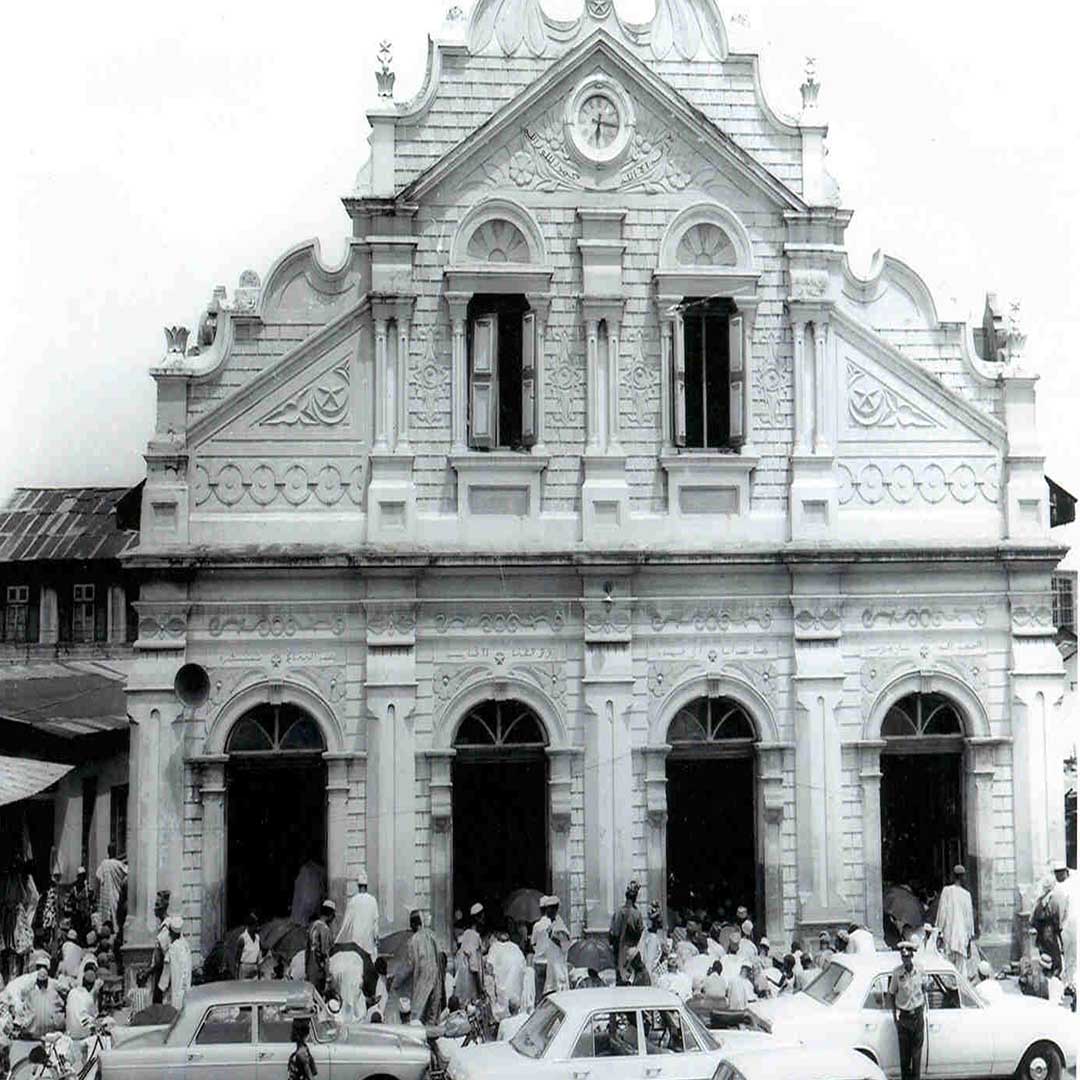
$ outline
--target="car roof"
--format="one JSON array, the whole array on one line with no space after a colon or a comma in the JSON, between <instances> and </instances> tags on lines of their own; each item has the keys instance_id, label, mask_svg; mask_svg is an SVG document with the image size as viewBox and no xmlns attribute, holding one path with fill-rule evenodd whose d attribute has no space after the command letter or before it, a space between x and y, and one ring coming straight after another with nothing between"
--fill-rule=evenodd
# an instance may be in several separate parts
<instances>
[{"instance_id":1,"label":"car roof","mask_svg":"<svg viewBox=\"0 0 1080 1080\"><path fill-rule=\"evenodd\" d=\"M592 1011L605 1008L612 1009L677 1007L681 1004L679 998L672 992L655 987L606 987L602 988L587 988L559 991L548 997L565 1012L576 1011Z\"/></svg>"},{"instance_id":2,"label":"car roof","mask_svg":"<svg viewBox=\"0 0 1080 1080\"><path fill-rule=\"evenodd\" d=\"M295 998L307 997L313 1000L314 988L310 983L293 980L233 980L207 983L192 987L185 993L184 1004L204 1008L209 1005L221 1004L275 1002Z\"/></svg>"},{"instance_id":3,"label":"car roof","mask_svg":"<svg viewBox=\"0 0 1080 1080\"><path fill-rule=\"evenodd\" d=\"M856 973L877 974L893 970L901 964L901 954L896 950L869 953L838 953L829 958L829 964L837 963ZM956 971L955 967L945 958L940 955L928 958L926 954L916 954L916 958L926 972L942 972L951 973Z\"/></svg>"},{"instance_id":4,"label":"car roof","mask_svg":"<svg viewBox=\"0 0 1080 1080\"><path fill-rule=\"evenodd\" d=\"M860 1080L877 1075L877 1067L869 1058L850 1048L793 1046L772 1048L765 1047L725 1050L723 1059L737 1068L749 1080L770 1080L783 1076L802 1077L812 1080L816 1077L827 1077L831 1080Z\"/></svg>"}]
</instances>

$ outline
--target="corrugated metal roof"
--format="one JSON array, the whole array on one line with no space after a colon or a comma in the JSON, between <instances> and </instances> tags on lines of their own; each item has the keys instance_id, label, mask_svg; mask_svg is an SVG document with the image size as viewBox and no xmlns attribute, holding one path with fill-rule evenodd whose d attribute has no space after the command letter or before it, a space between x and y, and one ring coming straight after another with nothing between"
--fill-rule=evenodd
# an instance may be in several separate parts
<instances>
[{"instance_id":1,"label":"corrugated metal roof","mask_svg":"<svg viewBox=\"0 0 1080 1080\"><path fill-rule=\"evenodd\" d=\"M30 797L46 789L70 771L74 766L30 759L5 756L0 756L0 806Z\"/></svg>"},{"instance_id":2,"label":"corrugated metal roof","mask_svg":"<svg viewBox=\"0 0 1080 1080\"><path fill-rule=\"evenodd\" d=\"M139 533L135 530L117 528L117 505L131 488L18 488L0 511L0 562L51 560L94 560L115 559L137 545Z\"/></svg>"},{"instance_id":3,"label":"corrugated metal roof","mask_svg":"<svg viewBox=\"0 0 1080 1080\"><path fill-rule=\"evenodd\" d=\"M73 672L70 668L42 664L29 676L20 676L16 665L6 665L0 669L0 719L33 725L36 730L67 738L127 728L127 711L124 681L98 674Z\"/></svg>"}]
</instances>

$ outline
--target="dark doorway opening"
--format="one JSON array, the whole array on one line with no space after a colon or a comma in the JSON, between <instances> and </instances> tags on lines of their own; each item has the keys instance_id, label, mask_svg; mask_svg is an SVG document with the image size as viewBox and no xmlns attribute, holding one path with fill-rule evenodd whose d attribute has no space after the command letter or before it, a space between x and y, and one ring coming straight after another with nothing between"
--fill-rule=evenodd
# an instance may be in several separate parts
<instances>
[{"instance_id":1,"label":"dark doorway opening","mask_svg":"<svg viewBox=\"0 0 1080 1080\"><path fill-rule=\"evenodd\" d=\"M533 888L546 893L550 888L547 812L548 775L545 732L539 719L529 707L515 701L491 701L474 708L463 720L455 740L456 753L452 768L453 802L453 904L464 915L475 902L483 903L490 923L501 915L504 899L517 888Z\"/></svg>"},{"instance_id":2,"label":"dark doorway opening","mask_svg":"<svg viewBox=\"0 0 1080 1080\"><path fill-rule=\"evenodd\" d=\"M702 697L679 711L669 728L667 741L672 747L667 759L667 832L668 910L704 909L710 917L733 916L738 905L746 906L760 923L756 822L754 727L747 713L732 699Z\"/></svg>"},{"instance_id":3,"label":"dark doorway opening","mask_svg":"<svg viewBox=\"0 0 1080 1080\"><path fill-rule=\"evenodd\" d=\"M242 924L253 909L260 919L290 915L293 890L300 867L310 860L326 868L326 767L322 757L325 746L318 725L298 708L284 705L259 707L239 720L228 741L227 864L226 898L227 928Z\"/></svg>"}]
</instances>

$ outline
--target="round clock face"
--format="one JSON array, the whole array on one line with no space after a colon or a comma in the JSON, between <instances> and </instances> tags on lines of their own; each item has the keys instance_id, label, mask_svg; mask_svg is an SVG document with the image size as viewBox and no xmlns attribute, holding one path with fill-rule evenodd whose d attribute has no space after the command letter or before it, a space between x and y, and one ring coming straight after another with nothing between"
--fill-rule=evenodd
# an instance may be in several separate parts
<instances>
[{"instance_id":1,"label":"round clock face","mask_svg":"<svg viewBox=\"0 0 1080 1080\"><path fill-rule=\"evenodd\" d=\"M603 151L609 148L619 135L622 124L620 113L613 101L606 94L594 93L583 100L579 108L577 122L579 137L584 146L595 151Z\"/></svg>"}]
</instances>

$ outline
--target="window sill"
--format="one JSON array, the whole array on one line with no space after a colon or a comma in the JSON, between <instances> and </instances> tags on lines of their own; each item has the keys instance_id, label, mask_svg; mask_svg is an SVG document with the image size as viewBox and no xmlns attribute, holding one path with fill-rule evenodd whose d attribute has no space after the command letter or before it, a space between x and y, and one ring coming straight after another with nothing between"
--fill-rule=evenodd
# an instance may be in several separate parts
<instances>
[{"instance_id":1,"label":"window sill","mask_svg":"<svg viewBox=\"0 0 1080 1080\"><path fill-rule=\"evenodd\" d=\"M749 509L750 493L750 474L758 466L759 458L756 454L726 453L690 450L679 452L668 450L661 455L660 464L668 475L669 493L669 514L675 517L695 518L721 516L728 517L744 513Z\"/></svg>"},{"instance_id":2,"label":"window sill","mask_svg":"<svg viewBox=\"0 0 1080 1080\"><path fill-rule=\"evenodd\" d=\"M458 475L458 518L526 518L538 516L540 505L540 474L548 467L549 456L510 451L477 451L450 456L449 463Z\"/></svg>"}]
</instances>

